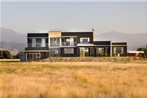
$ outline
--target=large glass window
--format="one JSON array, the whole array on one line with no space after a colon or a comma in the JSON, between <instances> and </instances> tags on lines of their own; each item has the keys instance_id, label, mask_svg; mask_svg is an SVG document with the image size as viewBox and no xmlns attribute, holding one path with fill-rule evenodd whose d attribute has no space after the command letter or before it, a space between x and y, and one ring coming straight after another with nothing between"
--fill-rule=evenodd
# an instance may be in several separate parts
<instances>
[{"instance_id":1,"label":"large glass window","mask_svg":"<svg viewBox=\"0 0 147 98\"><path fill-rule=\"evenodd\" d=\"M103 48L97 48L97 52L96 52L98 56L104 56L105 54L105 49Z\"/></svg>"},{"instance_id":2,"label":"large glass window","mask_svg":"<svg viewBox=\"0 0 147 98\"><path fill-rule=\"evenodd\" d=\"M74 54L74 48L64 48L64 54Z\"/></svg>"},{"instance_id":3,"label":"large glass window","mask_svg":"<svg viewBox=\"0 0 147 98\"><path fill-rule=\"evenodd\" d=\"M50 46L60 46L60 38L50 38Z\"/></svg>"},{"instance_id":4,"label":"large glass window","mask_svg":"<svg viewBox=\"0 0 147 98\"><path fill-rule=\"evenodd\" d=\"M86 38L80 38L80 43L89 43L89 41L90 41L88 37Z\"/></svg>"},{"instance_id":5,"label":"large glass window","mask_svg":"<svg viewBox=\"0 0 147 98\"><path fill-rule=\"evenodd\" d=\"M89 52L89 48L81 47L80 50L80 57L90 56Z\"/></svg>"},{"instance_id":6,"label":"large glass window","mask_svg":"<svg viewBox=\"0 0 147 98\"><path fill-rule=\"evenodd\" d=\"M45 41L48 39L44 38L28 38L28 47L46 47L47 46L47 42Z\"/></svg>"},{"instance_id":7,"label":"large glass window","mask_svg":"<svg viewBox=\"0 0 147 98\"><path fill-rule=\"evenodd\" d=\"M39 60L41 58L41 54L39 53L27 53L27 60L30 61Z\"/></svg>"},{"instance_id":8,"label":"large glass window","mask_svg":"<svg viewBox=\"0 0 147 98\"><path fill-rule=\"evenodd\" d=\"M36 47L41 47L41 38L36 38Z\"/></svg>"},{"instance_id":9,"label":"large glass window","mask_svg":"<svg viewBox=\"0 0 147 98\"><path fill-rule=\"evenodd\" d=\"M46 39L44 38L42 38L41 43L41 47L46 47Z\"/></svg>"},{"instance_id":10,"label":"large glass window","mask_svg":"<svg viewBox=\"0 0 147 98\"><path fill-rule=\"evenodd\" d=\"M114 54L123 54L124 52L124 48L122 47L114 47Z\"/></svg>"},{"instance_id":11,"label":"large glass window","mask_svg":"<svg viewBox=\"0 0 147 98\"><path fill-rule=\"evenodd\" d=\"M32 38L32 47L36 47L36 38Z\"/></svg>"}]
</instances>

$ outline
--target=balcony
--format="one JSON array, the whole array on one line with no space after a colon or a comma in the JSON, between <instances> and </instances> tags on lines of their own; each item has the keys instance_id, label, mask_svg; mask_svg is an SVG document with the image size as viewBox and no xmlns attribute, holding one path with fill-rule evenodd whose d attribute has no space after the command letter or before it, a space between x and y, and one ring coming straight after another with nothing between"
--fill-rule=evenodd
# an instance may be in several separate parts
<instances>
[{"instance_id":1,"label":"balcony","mask_svg":"<svg viewBox=\"0 0 147 98\"><path fill-rule=\"evenodd\" d=\"M25 48L25 50L48 50L49 48L48 47L48 43L40 44L42 43L28 43L28 47Z\"/></svg>"},{"instance_id":2,"label":"balcony","mask_svg":"<svg viewBox=\"0 0 147 98\"><path fill-rule=\"evenodd\" d=\"M73 47L77 45L77 42L63 42L62 41L61 46L65 47L70 46L68 47Z\"/></svg>"},{"instance_id":3,"label":"balcony","mask_svg":"<svg viewBox=\"0 0 147 98\"><path fill-rule=\"evenodd\" d=\"M77 44L77 36L63 36L61 39L61 46L64 47L75 47Z\"/></svg>"},{"instance_id":4,"label":"balcony","mask_svg":"<svg viewBox=\"0 0 147 98\"><path fill-rule=\"evenodd\" d=\"M50 44L50 47L60 47L60 44Z\"/></svg>"}]
</instances>

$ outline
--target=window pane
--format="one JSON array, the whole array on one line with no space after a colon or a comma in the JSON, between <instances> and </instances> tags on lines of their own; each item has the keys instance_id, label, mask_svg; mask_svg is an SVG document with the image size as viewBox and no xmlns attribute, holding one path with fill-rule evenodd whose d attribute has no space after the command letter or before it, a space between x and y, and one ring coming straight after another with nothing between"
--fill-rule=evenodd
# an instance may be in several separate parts
<instances>
[{"instance_id":1,"label":"window pane","mask_svg":"<svg viewBox=\"0 0 147 98\"><path fill-rule=\"evenodd\" d=\"M41 47L46 47L45 38L42 38L41 43Z\"/></svg>"},{"instance_id":2,"label":"window pane","mask_svg":"<svg viewBox=\"0 0 147 98\"><path fill-rule=\"evenodd\" d=\"M114 54L123 54L124 52L124 48L122 47L114 47Z\"/></svg>"},{"instance_id":3,"label":"window pane","mask_svg":"<svg viewBox=\"0 0 147 98\"><path fill-rule=\"evenodd\" d=\"M41 47L41 38L36 38L36 47Z\"/></svg>"},{"instance_id":4,"label":"window pane","mask_svg":"<svg viewBox=\"0 0 147 98\"><path fill-rule=\"evenodd\" d=\"M60 46L60 38L50 38L50 46Z\"/></svg>"},{"instance_id":5,"label":"window pane","mask_svg":"<svg viewBox=\"0 0 147 98\"><path fill-rule=\"evenodd\" d=\"M104 56L105 52L104 48L97 48L97 55L102 56Z\"/></svg>"},{"instance_id":6,"label":"window pane","mask_svg":"<svg viewBox=\"0 0 147 98\"><path fill-rule=\"evenodd\" d=\"M36 39L34 38L32 38L32 47L36 47Z\"/></svg>"},{"instance_id":7,"label":"window pane","mask_svg":"<svg viewBox=\"0 0 147 98\"><path fill-rule=\"evenodd\" d=\"M80 43L89 43L89 38L80 38Z\"/></svg>"},{"instance_id":8,"label":"window pane","mask_svg":"<svg viewBox=\"0 0 147 98\"><path fill-rule=\"evenodd\" d=\"M74 54L74 48L64 48L64 54Z\"/></svg>"}]
</instances>

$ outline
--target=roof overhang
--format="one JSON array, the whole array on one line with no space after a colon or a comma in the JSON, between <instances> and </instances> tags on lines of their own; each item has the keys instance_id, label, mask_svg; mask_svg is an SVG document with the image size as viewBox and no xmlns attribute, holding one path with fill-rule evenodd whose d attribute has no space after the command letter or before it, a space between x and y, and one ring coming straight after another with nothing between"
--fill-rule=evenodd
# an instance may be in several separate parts
<instances>
[{"instance_id":1,"label":"roof overhang","mask_svg":"<svg viewBox=\"0 0 147 98\"><path fill-rule=\"evenodd\" d=\"M79 43L81 44L77 44L77 46L96 46L93 44L83 44Z\"/></svg>"},{"instance_id":2,"label":"roof overhang","mask_svg":"<svg viewBox=\"0 0 147 98\"><path fill-rule=\"evenodd\" d=\"M21 51L24 52L49 52L49 50L23 50L25 51Z\"/></svg>"},{"instance_id":3,"label":"roof overhang","mask_svg":"<svg viewBox=\"0 0 147 98\"><path fill-rule=\"evenodd\" d=\"M144 53L144 51L128 51L128 53Z\"/></svg>"}]
</instances>

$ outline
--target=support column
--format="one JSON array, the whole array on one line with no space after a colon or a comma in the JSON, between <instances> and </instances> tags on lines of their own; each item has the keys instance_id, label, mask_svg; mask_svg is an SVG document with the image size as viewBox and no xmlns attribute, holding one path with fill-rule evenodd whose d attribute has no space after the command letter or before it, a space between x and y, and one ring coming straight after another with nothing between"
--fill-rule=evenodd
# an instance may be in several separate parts
<instances>
[{"instance_id":1,"label":"support column","mask_svg":"<svg viewBox=\"0 0 147 98\"><path fill-rule=\"evenodd\" d=\"M112 57L112 43L110 43L110 57Z\"/></svg>"},{"instance_id":2,"label":"support column","mask_svg":"<svg viewBox=\"0 0 147 98\"><path fill-rule=\"evenodd\" d=\"M28 54L26 52L26 62L28 60L27 57Z\"/></svg>"}]
</instances>

